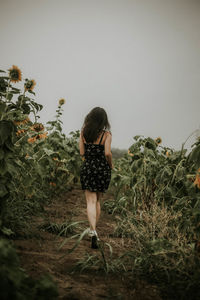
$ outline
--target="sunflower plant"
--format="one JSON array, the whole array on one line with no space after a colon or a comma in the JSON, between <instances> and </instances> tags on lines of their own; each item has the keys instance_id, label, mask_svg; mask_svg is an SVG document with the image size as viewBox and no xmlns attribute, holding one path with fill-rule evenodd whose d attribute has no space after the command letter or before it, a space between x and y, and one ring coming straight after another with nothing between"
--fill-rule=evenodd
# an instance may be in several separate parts
<instances>
[{"instance_id":1,"label":"sunflower plant","mask_svg":"<svg viewBox=\"0 0 200 300\"><path fill-rule=\"evenodd\" d=\"M37 120L39 117L38 112L42 109L42 105L38 104L30 95L34 94L35 80L26 78L24 81L24 87L22 91L14 86L23 81L21 70L16 66L12 66L7 73L1 69L0 86L0 173L0 201L1 215L0 226L4 232L6 227L10 228L16 233L23 229L22 228L26 230L26 218L31 214L35 213L42 208L45 200L69 187L70 182L77 181L78 157L77 137L73 136L67 138L62 131L62 124L61 117L65 101L63 98L59 100L59 104L55 121L49 121L51 128L47 127ZM77 158L72 157L72 152L76 157ZM20 216L23 215L23 220Z\"/></svg>"}]
</instances>

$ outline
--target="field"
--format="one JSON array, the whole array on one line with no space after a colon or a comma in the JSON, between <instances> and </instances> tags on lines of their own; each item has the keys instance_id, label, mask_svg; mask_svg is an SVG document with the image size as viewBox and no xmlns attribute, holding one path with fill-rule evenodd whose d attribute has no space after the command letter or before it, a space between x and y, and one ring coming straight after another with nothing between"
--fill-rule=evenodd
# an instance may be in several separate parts
<instances>
[{"instance_id":1,"label":"field","mask_svg":"<svg viewBox=\"0 0 200 300\"><path fill-rule=\"evenodd\" d=\"M22 80L20 71L15 65L6 72L1 70L0 85L0 236L0 299L180 299L200 299L200 138L196 140L189 154L183 144L179 152L163 146L161 137L155 140L150 137L135 136L133 143L126 152L113 149L114 165L110 187L102 200L102 215L97 228L101 239L98 250L90 249L90 241L86 233L88 225L86 214L86 205L84 195L80 187L79 172L82 162L79 154L78 143L79 131L71 132L68 137L63 133L61 120L65 99L58 100L58 106L54 120L43 124L38 121L42 105L36 103L34 89L35 83L33 79L25 79L23 92L15 86Z\"/></svg>"}]
</instances>

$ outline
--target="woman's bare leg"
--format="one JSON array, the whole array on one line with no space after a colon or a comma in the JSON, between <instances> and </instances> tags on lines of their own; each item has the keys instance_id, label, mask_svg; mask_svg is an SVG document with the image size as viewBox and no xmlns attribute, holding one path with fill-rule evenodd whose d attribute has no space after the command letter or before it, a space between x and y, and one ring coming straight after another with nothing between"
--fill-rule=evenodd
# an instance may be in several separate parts
<instances>
[{"instance_id":1,"label":"woman's bare leg","mask_svg":"<svg viewBox=\"0 0 200 300\"><path fill-rule=\"evenodd\" d=\"M98 192L97 191L97 195L96 210L96 222L97 224L100 217L101 212L100 199L102 195L102 193Z\"/></svg>"},{"instance_id":2,"label":"woman's bare leg","mask_svg":"<svg viewBox=\"0 0 200 300\"><path fill-rule=\"evenodd\" d=\"M90 224L90 228L93 230L96 230L97 214L97 194L96 192L92 192L88 190L86 190L85 193L87 204L87 212L88 220Z\"/></svg>"}]
</instances>

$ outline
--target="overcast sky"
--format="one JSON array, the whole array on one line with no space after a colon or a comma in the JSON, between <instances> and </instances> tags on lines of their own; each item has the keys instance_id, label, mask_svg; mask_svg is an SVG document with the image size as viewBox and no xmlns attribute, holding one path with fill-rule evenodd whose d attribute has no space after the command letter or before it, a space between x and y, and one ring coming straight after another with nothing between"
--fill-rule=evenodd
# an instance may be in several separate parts
<instances>
[{"instance_id":1,"label":"overcast sky","mask_svg":"<svg viewBox=\"0 0 200 300\"><path fill-rule=\"evenodd\" d=\"M36 96L35 100L45 106L40 114L42 123L53 119L59 98L65 98L63 121L63 129L66 134L70 132L81 128L85 115L95 106L103 107L107 111L111 126L113 137L112 147L127 148L133 143L133 136L140 134L154 138L160 136L165 146L180 149L181 145L192 132L200 127L200 0L79 0L0 0L0 54L1 64L0 69L7 69L14 64L18 66L23 72L23 78L35 79L37 83L35 88Z\"/></svg>"}]
</instances>

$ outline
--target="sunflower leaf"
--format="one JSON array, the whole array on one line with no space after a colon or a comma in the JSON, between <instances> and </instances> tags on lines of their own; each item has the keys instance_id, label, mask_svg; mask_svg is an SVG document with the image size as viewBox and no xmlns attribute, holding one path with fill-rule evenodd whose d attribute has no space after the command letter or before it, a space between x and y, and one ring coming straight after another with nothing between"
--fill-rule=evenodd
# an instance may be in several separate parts
<instances>
[{"instance_id":1,"label":"sunflower leaf","mask_svg":"<svg viewBox=\"0 0 200 300\"><path fill-rule=\"evenodd\" d=\"M35 95L35 92L34 92L30 90L28 90L28 92L34 95Z\"/></svg>"},{"instance_id":2,"label":"sunflower leaf","mask_svg":"<svg viewBox=\"0 0 200 300\"><path fill-rule=\"evenodd\" d=\"M13 94L12 93L8 93L7 98L9 100L11 100L13 96Z\"/></svg>"}]
</instances>

